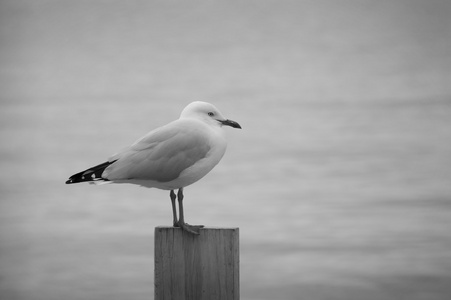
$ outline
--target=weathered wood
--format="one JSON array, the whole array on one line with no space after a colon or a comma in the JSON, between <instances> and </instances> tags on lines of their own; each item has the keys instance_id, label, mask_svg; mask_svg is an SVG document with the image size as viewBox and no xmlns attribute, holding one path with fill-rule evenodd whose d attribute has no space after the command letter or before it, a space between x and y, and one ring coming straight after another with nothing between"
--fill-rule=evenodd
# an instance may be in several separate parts
<instances>
[{"instance_id":1,"label":"weathered wood","mask_svg":"<svg viewBox=\"0 0 451 300\"><path fill-rule=\"evenodd\" d=\"M155 227L155 300L239 300L239 228L205 228L200 230L200 235L193 235L178 228L168 227Z\"/></svg>"}]
</instances>

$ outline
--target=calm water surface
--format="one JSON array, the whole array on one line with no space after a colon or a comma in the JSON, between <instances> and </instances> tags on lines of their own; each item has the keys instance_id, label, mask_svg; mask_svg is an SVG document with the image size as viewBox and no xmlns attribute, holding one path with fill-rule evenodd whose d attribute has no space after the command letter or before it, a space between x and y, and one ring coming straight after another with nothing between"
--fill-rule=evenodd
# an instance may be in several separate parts
<instances>
[{"instance_id":1,"label":"calm water surface","mask_svg":"<svg viewBox=\"0 0 451 300\"><path fill-rule=\"evenodd\" d=\"M207 100L217 105L226 116L241 123L243 131L228 129L229 146L225 158L209 176L185 190L187 221L212 226L241 227L241 299L448 299L451 292L451 184L451 70L450 4L445 1L398 1L383 2L347 1L340 5L333 1L292 1L200 2L195 4L131 1L129 6L120 1L87 3L66 1L4 1L1 11L1 121L0 299L153 299L153 228L171 223L171 208L167 192L124 185L63 185L68 175L102 161L153 128L177 118L182 108L192 100Z\"/></svg>"}]
</instances>

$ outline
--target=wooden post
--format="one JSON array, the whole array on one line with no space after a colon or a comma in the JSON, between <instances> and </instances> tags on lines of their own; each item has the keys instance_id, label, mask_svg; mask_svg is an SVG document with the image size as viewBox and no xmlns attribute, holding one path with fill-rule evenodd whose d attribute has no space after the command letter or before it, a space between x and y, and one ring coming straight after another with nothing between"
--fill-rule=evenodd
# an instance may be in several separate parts
<instances>
[{"instance_id":1,"label":"wooden post","mask_svg":"<svg viewBox=\"0 0 451 300\"><path fill-rule=\"evenodd\" d=\"M155 227L155 300L239 300L239 228L204 228L200 230L200 235L194 235L173 227Z\"/></svg>"}]
</instances>

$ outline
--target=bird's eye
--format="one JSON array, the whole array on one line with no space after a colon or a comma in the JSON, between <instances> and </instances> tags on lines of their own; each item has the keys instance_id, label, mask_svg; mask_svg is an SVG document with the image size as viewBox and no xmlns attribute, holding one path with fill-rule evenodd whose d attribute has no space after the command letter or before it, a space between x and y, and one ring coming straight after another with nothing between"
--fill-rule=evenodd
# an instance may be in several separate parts
<instances>
[{"instance_id":1,"label":"bird's eye","mask_svg":"<svg viewBox=\"0 0 451 300\"><path fill-rule=\"evenodd\" d=\"M208 115L212 117L213 115L214 117L214 113L212 112L208 112Z\"/></svg>"}]
</instances>

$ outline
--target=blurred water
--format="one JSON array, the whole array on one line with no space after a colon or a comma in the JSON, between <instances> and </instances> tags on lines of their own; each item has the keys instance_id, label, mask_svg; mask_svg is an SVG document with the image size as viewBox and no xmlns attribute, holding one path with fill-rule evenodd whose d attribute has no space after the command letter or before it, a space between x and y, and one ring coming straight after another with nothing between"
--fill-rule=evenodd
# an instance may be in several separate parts
<instances>
[{"instance_id":1,"label":"blurred water","mask_svg":"<svg viewBox=\"0 0 451 300\"><path fill-rule=\"evenodd\" d=\"M239 226L241 235L241 299L448 299L451 292L451 238L448 231L451 225L451 56L450 5L448 1L337 1L153 2L137 1L2 1L0 10L1 162L0 299L150 299L153 292L153 227L171 223L170 202L166 192L123 185L117 186L63 185L68 175L99 162L153 128L177 118L182 108L193 99L214 102L226 116L241 123L243 130L228 130L229 148L221 164L202 181L186 189L187 221L212 226Z\"/></svg>"}]
</instances>

